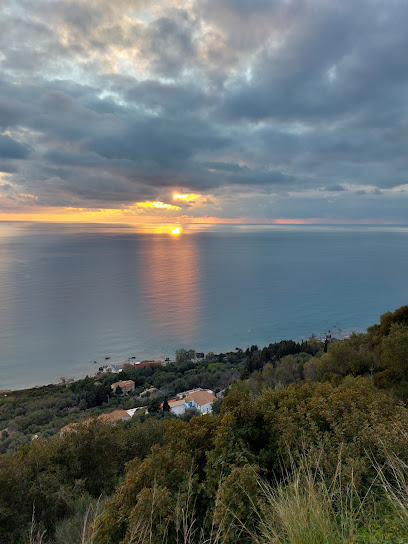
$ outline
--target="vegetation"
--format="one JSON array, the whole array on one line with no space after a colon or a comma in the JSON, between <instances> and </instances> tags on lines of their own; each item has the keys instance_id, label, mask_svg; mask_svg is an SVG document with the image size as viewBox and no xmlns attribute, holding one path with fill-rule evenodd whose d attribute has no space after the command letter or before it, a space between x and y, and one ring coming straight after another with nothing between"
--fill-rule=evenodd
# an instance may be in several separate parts
<instances>
[{"instance_id":1,"label":"vegetation","mask_svg":"<svg viewBox=\"0 0 408 544\"><path fill-rule=\"evenodd\" d=\"M11 442L0 460L0 542L10 544L24 543L75 544L187 543L260 544L408 544L408 337L408 306L382 316L380 324L340 341L279 342L260 350L256 346L227 354L213 355L195 364L191 351L180 351L180 362L159 369L148 368L126 372L126 378L137 379L137 393L132 397L112 397L108 406L103 399L114 376L99 377L100 386L89 378L64 386L55 386L11 394L1 400L3 427L19 426L19 433L30 442L13 449ZM153 384L163 396L194 386L190 376L200 376L195 385L222 389L236 379L211 415L180 419L165 410L157 413L157 398L142 400L152 414L114 425L95 420L59 436L60 421L140 401L135 395ZM29 426L19 411L19 401L39 418ZM72 402L72 406L55 409L56 399ZM35 428L39 433L37 440L28 439ZM90 405L79 410L78 403ZM58 417L61 410L72 411Z\"/></svg>"},{"instance_id":2,"label":"vegetation","mask_svg":"<svg viewBox=\"0 0 408 544\"><path fill-rule=\"evenodd\" d=\"M171 398L174 394L197 387L208 388L216 390L223 389L239 378L240 373L243 367L245 354L233 352L203 359L196 363L188 359L181 363L164 366L151 366L138 369L130 366L119 374L101 373L94 378L88 377L69 384L53 385L0 394L0 453L14 450L20 445L27 445L35 435L47 438L54 436L59 433L60 429L69 423L83 420L117 408L127 409L152 404L158 409L156 399ZM123 396L118 391L114 395L110 385L119 380L132 379L135 383L135 391ZM139 397L140 393L153 386L158 389L158 395ZM210 367L215 360L218 364L216 368ZM189 350L191 357L196 352Z\"/></svg>"}]
</instances>

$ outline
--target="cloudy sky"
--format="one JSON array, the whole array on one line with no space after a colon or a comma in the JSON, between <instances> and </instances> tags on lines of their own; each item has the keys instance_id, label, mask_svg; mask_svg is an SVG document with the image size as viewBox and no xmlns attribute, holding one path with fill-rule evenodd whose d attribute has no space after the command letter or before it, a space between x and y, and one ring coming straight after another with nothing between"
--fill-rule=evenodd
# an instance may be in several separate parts
<instances>
[{"instance_id":1,"label":"cloudy sky","mask_svg":"<svg viewBox=\"0 0 408 544\"><path fill-rule=\"evenodd\" d=\"M401 0L167 0L2 0L0 4L0 219L23 219L105 221L228 221L249 222L408 223L408 2Z\"/></svg>"}]
</instances>

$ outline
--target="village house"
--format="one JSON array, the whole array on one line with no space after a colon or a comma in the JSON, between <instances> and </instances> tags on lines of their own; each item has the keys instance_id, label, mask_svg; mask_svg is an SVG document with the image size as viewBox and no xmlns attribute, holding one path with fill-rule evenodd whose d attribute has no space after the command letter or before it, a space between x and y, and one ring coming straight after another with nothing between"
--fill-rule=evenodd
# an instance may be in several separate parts
<instances>
[{"instance_id":1,"label":"village house","mask_svg":"<svg viewBox=\"0 0 408 544\"><path fill-rule=\"evenodd\" d=\"M119 409L112 412L102 414L96 418L95 417L86 419L86 420L79 422L74 422L67 425L60 429L60 435L76 432L81 426L84 427L90 425L93 421L99 420L103 422L113 424L119 421L126 421L131 419L133 414L131 414L127 411Z\"/></svg>"},{"instance_id":2,"label":"village house","mask_svg":"<svg viewBox=\"0 0 408 544\"><path fill-rule=\"evenodd\" d=\"M124 410L119 409L109 413L105 414L101 414L98 418L102 421L112 423L114 423L118 421L125 421L130 420L132 416L126 411Z\"/></svg>"},{"instance_id":3,"label":"village house","mask_svg":"<svg viewBox=\"0 0 408 544\"><path fill-rule=\"evenodd\" d=\"M202 390L201 391L197 391L188 395L184 399L186 406L186 408L194 408L198 410L201 414L210 413L212 412L212 405L217 399L211 390Z\"/></svg>"},{"instance_id":4,"label":"village house","mask_svg":"<svg viewBox=\"0 0 408 544\"><path fill-rule=\"evenodd\" d=\"M177 400L179 399L172 399L168 401L168 403L170 407L170 412L178 416L179 416L185 413L186 407L183 399Z\"/></svg>"},{"instance_id":5,"label":"village house","mask_svg":"<svg viewBox=\"0 0 408 544\"><path fill-rule=\"evenodd\" d=\"M183 415L187 409L197 409L201 414L210 413L212 412L212 405L217 399L211 390L204 390L199 388L193 390L178 394L176 398L168 401L170 412L178 416Z\"/></svg>"},{"instance_id":6,"label":"village house","mask_svg":"<svg viewBox=\"0 0 408 544\"><path fill-rule=\"evenodd\" d=\"M190 394L197 392L202 391L202 388L197 388L189 390L176 394L175 398L178 399L183 399Z\"/></svg>"},{"instance_id":7,"label":"village house","mask_svg":"<svg viewBox=\"0 0 408 544\"><path fill-rule=\"evenodd\" d=\"M111 387L112 390L115 395L118 387L121 389L123 395L127 394L135 389L135 382L132 380L126 380L122 381L119 381L112 384Z\"/></svg>"}]
</instances>

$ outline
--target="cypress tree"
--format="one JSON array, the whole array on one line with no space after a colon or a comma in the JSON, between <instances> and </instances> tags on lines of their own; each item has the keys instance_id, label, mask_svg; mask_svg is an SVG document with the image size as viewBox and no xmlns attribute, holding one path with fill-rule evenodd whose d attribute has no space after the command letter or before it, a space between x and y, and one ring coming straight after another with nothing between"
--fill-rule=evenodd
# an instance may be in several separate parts
<instances>
[{"instance_id":1,"label":"cypress tree","mask_svg":"<svg viewBox=\"0 0 408 544\"><path fill-rule=\"evenodd\" d=\"M167 402L167 397L165 397L163 403L163 409L162 407L163 412L168 412L170 411L170 407L168 401Z\"/></svg>"}]
</instances>

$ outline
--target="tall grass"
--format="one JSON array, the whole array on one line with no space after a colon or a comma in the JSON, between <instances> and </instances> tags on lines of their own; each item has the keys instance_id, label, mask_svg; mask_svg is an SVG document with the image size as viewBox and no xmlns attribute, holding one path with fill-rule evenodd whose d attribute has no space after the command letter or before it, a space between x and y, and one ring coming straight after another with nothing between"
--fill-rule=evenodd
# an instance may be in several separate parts
<instances>
[{"instance_id":1,"label":"tall grass","mask_svg":"<svg viewBox=\"0 0 408 544\"><path fill-rule=\"evenodd\" d=\"M360 498L357 492L353 477L347 482L342 476L340 456L335 476L331 480L326 478L322 469L308 458L304 457L297 466L292 465L291 471L287 476L285 481L274 486L264 481L260 481L264 502L257 514L259 521L259 534L254 536L254 540L259 544L347 544L352 542L357 531L357 525L365 500Z\"/></svg>"},{"instance_id":2,"label":"tall grass","mask_svg":"<svg viewBox=\"0 0 408 544\"><path fill-rule=\"evenodd\" d=\"M403 527L408 531L408 466L407 461L401 458L393 452L385 450L386 463L381 467L374 457L372 461L377 471L382 487L389 502L394 508L400 520ZM398 430L408 443L408 433L401 429Z\"/></svg>"},{"instance_id":3,"label":"tall grass","mask_svg":"<svg viewBox=\"0 0 408 544\"><path fill-rule=\"evenodd\" d=\"M33 505L32 518L29 532L28 539L29 544L46 544L45 537L46 531L41 528L37 523L35 519L35 505Z\"/></svg>"}]
</instances>

